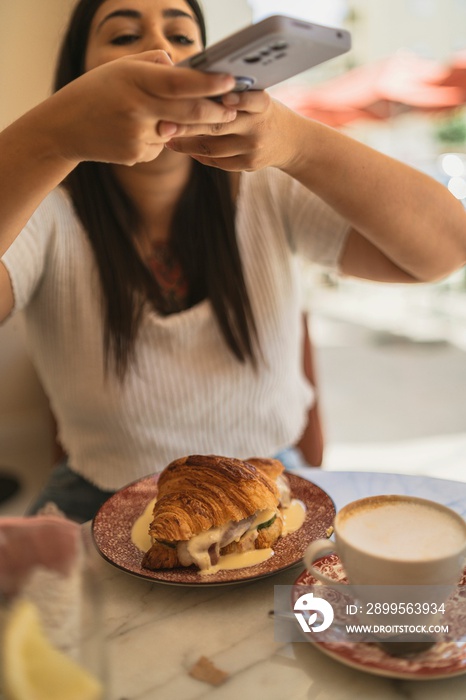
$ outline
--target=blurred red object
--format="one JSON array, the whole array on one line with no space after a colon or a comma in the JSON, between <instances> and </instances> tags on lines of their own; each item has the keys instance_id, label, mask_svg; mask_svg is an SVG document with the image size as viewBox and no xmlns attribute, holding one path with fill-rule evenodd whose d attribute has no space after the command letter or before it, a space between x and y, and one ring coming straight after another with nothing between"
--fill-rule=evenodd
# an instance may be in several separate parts
<instances>
[{"instance_id":1,"label":"blurred red object","mask_svg":"<svg viewBox=\"0 0 466 700\"><path fill-rule=\"evenodd\" d=\"M447 86L459 88L464 91L465 103L466 101L466 49L464 49L454 54L452 60L449 65L446 76L439 81L439 84L443 86Z\"/></svg>"},{"instance_id":2,"label":"blurred red object","mask_svg":"<svg viewBox=\"0 0 466 700\"><path fill-rule=\"evenodd\" d=\"M316 86L288 86L276 89L273 94L280 100L303 115L317 119L333 126L339 126L360 119L386 119L410 110L435 111L457 107L465 102L465 92L460 87L444 83L451 73L450 69L434 61L421 58L415 54L407 51L399 51L385 59L353 69L338 77Z\"/></svg>"}]
</instances>

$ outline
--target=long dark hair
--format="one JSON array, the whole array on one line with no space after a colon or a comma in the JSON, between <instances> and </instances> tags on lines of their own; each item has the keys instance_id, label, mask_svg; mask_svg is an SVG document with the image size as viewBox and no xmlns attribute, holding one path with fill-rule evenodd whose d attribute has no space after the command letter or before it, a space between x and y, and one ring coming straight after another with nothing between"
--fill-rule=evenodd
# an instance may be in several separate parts
<instances>
[{"instance_id":1,"label":"long dark hair","mask_svg":"<svg viewBox=\"0 0 466 700\"><path fill-rule=\"evenodd\" d=\"M189 288L189 306L193 305L204 299L209 299L225 341L238 360L256 363L257 335L254 318L245 283L235 230L235 206L232 198L230 176L226 172L202 165L193 160L190 178L177 204L170 231L170 245L180 263ZM117 374L122 380L134 354L136 338L148 301L160 312L164 312L160 287L134 248L133 237L140 225L140 217L132 202L118 182L108 164L83 162L67 177L65 184L92 245L101 280L104 323L103 337L106 369L112 359ZM53 89L58 90L83 73L87 42L91 23L96 11L105 0L80 0L74 9L59 55ZM197 17L204 46L206 42L206 29L203 15L197 0L185 0Z\"/></svg>"}]
</instances>

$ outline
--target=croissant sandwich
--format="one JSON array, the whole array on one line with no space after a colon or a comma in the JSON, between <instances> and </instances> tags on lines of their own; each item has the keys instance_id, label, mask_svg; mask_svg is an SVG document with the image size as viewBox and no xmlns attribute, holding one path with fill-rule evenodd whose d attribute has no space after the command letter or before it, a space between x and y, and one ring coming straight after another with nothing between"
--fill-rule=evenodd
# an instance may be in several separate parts
<instances>
[{"instance_id":1,"label":"croissant sandwich","mask_svg":"<svg viewBox=\"0 0 466 700\"><path fill-rule=\"evenodd\" d=\"M217 563L220 555L270 547L280 537L283 525L280 509L280 493L276 480L283 471L283 465L276 460L261 460L257 458L249 461L211 455L192 455L174 461L161 473L158 482L158 494L149 531L153 544L143 559L142 566L152 570L194 565L204 571Z\"/></svg>"}]
</instances>

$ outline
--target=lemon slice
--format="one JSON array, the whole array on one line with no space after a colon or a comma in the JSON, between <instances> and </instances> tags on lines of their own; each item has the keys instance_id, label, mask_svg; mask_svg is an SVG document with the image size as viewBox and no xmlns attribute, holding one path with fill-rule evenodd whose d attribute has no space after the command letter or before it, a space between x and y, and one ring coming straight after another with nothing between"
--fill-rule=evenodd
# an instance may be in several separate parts
<instances>
[{"instance_id":1,"label":"lemon slice","mask_svg":"<svg viewBox=\"0 0 466 700\"><path fill-rule=\"evenodd\" d=\"M3 669L4 691L6 700L100 700L103 696L103 688L95 678L70 658L52 646L44 635L36 607L30 601L18 600L14 605L5 623L3 643Z\"/></svg>"}]
</instances>

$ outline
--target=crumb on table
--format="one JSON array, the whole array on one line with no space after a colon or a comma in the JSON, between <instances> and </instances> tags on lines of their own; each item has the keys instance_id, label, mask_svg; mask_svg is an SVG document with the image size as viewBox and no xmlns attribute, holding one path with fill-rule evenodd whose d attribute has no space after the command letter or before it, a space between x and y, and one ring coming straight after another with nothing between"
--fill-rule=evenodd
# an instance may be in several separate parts
<instances>
[{"instance_id":1,"label":"crumb on table","mask_svg":"<svg viewBox=\"0 0 466 700\"><path fill-rule=\"evenodd\" d=\"M210 684L216 686L223 684L228 679L229 674L219 669L206 657L203 655L189 671L190 676L196 679Z\"/></svg>"}]
</instances>

